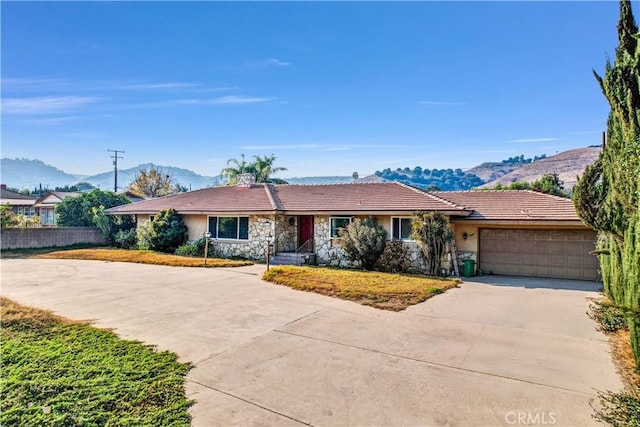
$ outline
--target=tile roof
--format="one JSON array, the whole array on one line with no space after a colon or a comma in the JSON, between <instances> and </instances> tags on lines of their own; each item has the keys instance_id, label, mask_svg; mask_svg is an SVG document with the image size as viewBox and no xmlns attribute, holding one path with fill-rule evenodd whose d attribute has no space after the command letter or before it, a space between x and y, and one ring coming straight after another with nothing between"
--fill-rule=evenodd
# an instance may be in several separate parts
<instances>
[{"instance_id":1,"label":"tile roof","mask_svg":"<svg viewBox=\"0 0 640 427\"><path fill-rule=\"evenodd\" d=\"M400 183L367 183L320 185L284 185L272 186L272 190L279 202L286 211L301 212L412 212L419 210L431 210L457 212L461 215L466 215L462 208L449 201Z\"/></svg>"},{"instance_id":2,"label":"tile roof","mask_svg":"<svg viewBox=\"0 0 640 427\"><path fill-rule=\"evenodd\" d=\"M247 189L233 186L208 188L140 202L108 209L108 213L154 213L171 207L182 213L231 212L355 212L412 212L418 210L435 210L456 213L463 216L469 213L454 203L436 196L399 183L376 183L372 184L285 185L274 185L256 184Z\"/></svg>"},{"instance_id":3,"label":"tile roof","mask_svg":"<svg viewBox=\"0 0 640 427\"><path fill-rule=\"evenodd\" d=\"M158 198L150 199L130 204L119 206L106 210L110 213L156 213L164 209L172 208L181 213L250 212L270 212L275 210L274 206L270 200L267 190L263 184L259 184L246 188L228 186L208 188Z\"/></svg>"},{"instance_id":4,"label":"tile roof","mask_svg":"<svg viewBox=\"0 0 640 427\"><path fill-rule=\"evenodd\" d=\"M471 220L511 220L530 221L534 220L545 221L581 221L577 215L571 199L559 197L528 190L489 190L487 191L445 192L435 192L434 194L473 211L473 213L464 219Z\"/></svg>"},{"instance_id":5,"label":"tile roof","mask_svg":"<svg viewBox=\"0 0 640 427\"><path fill-rule=\"evenodd\" d=\"M148 200L112 208L106 211L112 214L152 214L168 208L174 208L180 213L271 213L275 212L298 213L394 213L435 210L457 217L465 217L469 220L561 221L580 221L570 199L525 190L446 192L429 192L395 182L387 183L358 183L315 185L276 185L256 184L247 189L234 186L215 187Z\"/></svg>"}]
</instances>

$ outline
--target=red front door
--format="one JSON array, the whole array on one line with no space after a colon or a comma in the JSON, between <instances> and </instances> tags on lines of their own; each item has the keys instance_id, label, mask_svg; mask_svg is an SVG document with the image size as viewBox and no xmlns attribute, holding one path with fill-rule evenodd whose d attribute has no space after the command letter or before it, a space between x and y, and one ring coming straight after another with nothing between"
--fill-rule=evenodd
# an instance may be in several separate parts
<instances>
[{"instance_id":1,"label":"red front door","mask_svg":"<svg viewBox=\"0 0 640 427\"><path fill-rule=\"evenodd\" d=\"M309 240L314 238L314 216L298 216L298 247L302 246L305 243Z\"/></svg>"}]
</instances>

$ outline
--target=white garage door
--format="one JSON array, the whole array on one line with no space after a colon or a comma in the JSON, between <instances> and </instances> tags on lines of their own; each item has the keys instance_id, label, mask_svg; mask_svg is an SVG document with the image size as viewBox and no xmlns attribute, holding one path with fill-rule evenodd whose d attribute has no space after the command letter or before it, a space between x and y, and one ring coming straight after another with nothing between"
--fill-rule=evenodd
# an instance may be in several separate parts
<instances>
[{"instance_id":1,"label":"white garage door","mask_svg":"<svg viewBox=\"0 0 640 427\"><path fill-rule=\"evenodd\" d=\"M596 233L589 230L550 230L528 229L479 229L480 241L479 268L486 274L499 274L556 278L590 280L599 280L599 264L596 256L589 253L595 249Z\"/></svg>"}]
</instances>

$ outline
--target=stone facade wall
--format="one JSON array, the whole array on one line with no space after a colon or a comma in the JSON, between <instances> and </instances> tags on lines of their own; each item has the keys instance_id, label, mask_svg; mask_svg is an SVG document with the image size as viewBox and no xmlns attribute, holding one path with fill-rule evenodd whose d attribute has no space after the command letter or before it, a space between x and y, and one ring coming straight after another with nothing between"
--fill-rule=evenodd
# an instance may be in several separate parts
<instances>
[{"instance_id":1,"label":"stone facade wall","mask_svg":"<svg viewBox=\"0 0 640 427\"><path fill-rule=\"evenodd\" d=\"M101 232L98 228L90 227L57 227L53 228L3 228L0 232L1 250L14 249L54 247L66 246L76 244L106 244Z\"/></svg>"},{"instance_id":2,"label":"stone facade wall","mask_svg":"<svg viewBox=\"0 0 640 427\"><path fill-rule=\"evenodd\" d=\"M217 256L227 258L237 257L258 260L265 260L267 245L273 241L273 237L275 233L275 219L273 215L265 216L250 215L249 218L248 240L213 240L212 242L214 255ZM271 240L267 237L271 235Z\"/></svg>"},{"instance_id":3,"label":"stone facade wall","mask_svg":"<svg viewBox=\"0 0 640 427\"><path fill-rule=\"evenodd\" d=\"M330 216L315 216L314 221L315 225L314 236L316 252L317 255L316 260L319 265L325 265L343 267L355 267L354 263L345 257L344 253L336 239L331 239Z\"/></svg>"},{"instance_id":4,"label":"stone facade wall","mask_svg":"<svg viewBox=\"0 0 640 427\"><path fill-rule=\"evenodd\" d=\"M292 252L297 249L298 235L298 227L297 216L276 215L276 227L275 252Z\"/></svg>"}]
</instances>

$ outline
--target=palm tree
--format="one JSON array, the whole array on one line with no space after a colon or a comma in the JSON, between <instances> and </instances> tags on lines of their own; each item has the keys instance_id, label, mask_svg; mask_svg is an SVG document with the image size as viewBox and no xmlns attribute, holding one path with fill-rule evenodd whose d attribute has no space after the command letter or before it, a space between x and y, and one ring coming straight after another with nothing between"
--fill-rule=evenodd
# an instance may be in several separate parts
<instances>
[{"instance_id":1,"label":"palm tree","mask_svg":"<svg viewBox=\"0 0 640 427\"><path fill-rule=\"evenodd\" d=\"M239 162L236 158L232 158L227 161L227 167L221 171L221 175L228 178L228 185L235 185L237 182L238 175L246 173L256 173L255 163L247 163L245 159L245 155L241 153L241 159ZM235 167L230 166L232 163Z\"/></svg>"},{"instance_id":2,"label":"palm tree","mask_svg":"<svg viewBox=\"0 0 640 427\"><path fill-rule=\"evenodd\" d=\"M287 171L287 168L283 167L274 167L273 165L277 158L273 153L271 156L254 156L255 161L252 165L255 171L256 175L256 182L261 183L285 183L287 182L276 178L271 178L271 175L281 171Z\"/></svg>"}]
</instances>

